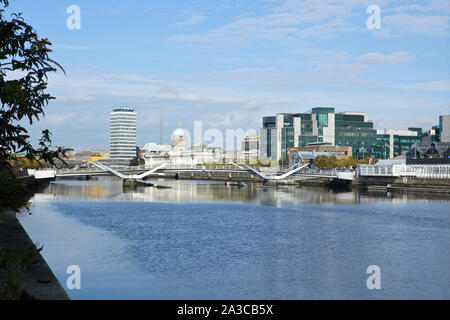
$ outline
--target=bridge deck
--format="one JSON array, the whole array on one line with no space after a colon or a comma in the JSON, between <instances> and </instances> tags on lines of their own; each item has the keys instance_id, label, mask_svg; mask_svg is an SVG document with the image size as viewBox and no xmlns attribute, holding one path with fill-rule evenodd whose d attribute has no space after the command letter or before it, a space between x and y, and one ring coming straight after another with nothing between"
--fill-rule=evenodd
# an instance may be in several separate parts
<instances>
[{"instance_id":1,"label":"bridge deck","mask_svg":"<svg viewBox=\"0 0 450 320\"><path fill-rule=\"evenodd\" d=\"M75 170L71 169L67 169L57 170L55 176L58 177L95 176L111 175L111 170L118 176L130 175L133 176L150 172L149 174L166 173L215 173L232 174L247 173L265 179L277 178L284 179L288 178L290 172L290 176L289 180L293 180L297 177L303 180L308 177L316 179L317 178L322 178L352 180L353 178L353 171L317 170L301 168L289 171L280 171L277 177L273 171L270 175L265 172L261 172L246 165L247 168L232 166L207 167L167 166L163 168L152 168L154 169L143 167L126 167L116 168L115 170L93 169L79 169Z\"/></svg>"}]
</instances>

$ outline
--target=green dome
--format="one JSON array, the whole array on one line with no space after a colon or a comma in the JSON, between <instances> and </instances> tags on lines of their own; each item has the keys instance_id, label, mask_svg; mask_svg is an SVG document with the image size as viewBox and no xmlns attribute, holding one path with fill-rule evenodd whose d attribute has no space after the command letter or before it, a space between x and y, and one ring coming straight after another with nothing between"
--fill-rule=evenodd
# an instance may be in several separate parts
<instances>
[{"instance_id":1,"label":"green dome","mask_svg":"<svg viewBox=\"0 0 450 320\"><path fill-rule=\"evenodd\" d=\"M185 136L184 130L181 128L177 128L173 133L172 135L183 136Z\"/></svg>"}]
</instances>

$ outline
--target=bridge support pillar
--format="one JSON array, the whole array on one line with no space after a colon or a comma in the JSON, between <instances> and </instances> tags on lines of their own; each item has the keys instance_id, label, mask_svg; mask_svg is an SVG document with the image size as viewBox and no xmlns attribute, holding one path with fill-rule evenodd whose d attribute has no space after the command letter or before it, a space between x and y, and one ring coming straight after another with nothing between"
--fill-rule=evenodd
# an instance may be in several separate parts
<instances>
[{"instance_id":1,"label":"bridge support pillar","mask_svg":"<svg viewBox=\"0 0 450 320\"><path fill-rule=\"evenodd\" d=\"M135 188L138 184L138 182L134 179L124 179L123 182L123 187L131 188Z\"/></svg>"},{"instance_id":2,"label":"bridge support pillar","mask_svg":"<svg viewBox=\"0 0 450 320\"><path fill-rule=\"evenodd\" d=\"M278 181L274 180L265 180L263 183L264 186L276 186L274 187L278 186Z\"/></svg>"}]
</instances>

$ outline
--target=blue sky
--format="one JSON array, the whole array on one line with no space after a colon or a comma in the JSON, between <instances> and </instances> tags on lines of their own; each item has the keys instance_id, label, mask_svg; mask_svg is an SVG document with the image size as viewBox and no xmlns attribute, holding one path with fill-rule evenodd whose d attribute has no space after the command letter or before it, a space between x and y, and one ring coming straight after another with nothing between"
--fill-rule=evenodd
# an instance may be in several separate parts
<instances>
[{"instance_id":1,"label":"blue sky","mask_svg":"<svg viewBox=\"0 0 450 320\"><path fill-rule=\"evenodd\" d=\"M45 118L29 130L34 136L45 127L54 133L54 144L82 149L109 148L109 111L119 105L133 106L138 113L138 143L141 147L147 142L159 142L159 108L163 107L165 144L169 142L170 133L176 128L179 120L186 129L192 130L194 120L203 120L204 129L213 128L224 130L228 128L257 129L261 126L261 117L279 112L302 112L317 106L334 106L337 111L367 111L377 128L405 129L409 126L430 127L438 123L438 115L450 113L450 2L446 0L407 1L403 0L254 0L162 1L12 0L7 12L22 12L26 21L35 27L39 34L53 42L53 58L65 67L67 78L61 72L50 77L49 90L56 98L48 107ZM366 26L368 5L378 5L381 9L381 30L369 30ZM68 30L66 8L77 4L81 10L81 30Z\"/></svg>"}]
</instances>

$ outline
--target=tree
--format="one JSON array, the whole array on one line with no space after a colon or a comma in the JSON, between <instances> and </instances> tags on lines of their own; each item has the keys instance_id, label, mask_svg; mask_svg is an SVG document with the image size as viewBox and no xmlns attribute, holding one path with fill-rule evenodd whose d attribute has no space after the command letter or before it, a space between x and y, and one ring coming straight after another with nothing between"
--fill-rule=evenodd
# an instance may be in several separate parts
<instances>
[{"instance_id":1,"label":"tree","mask_svg":"<svg viewBox=\"0 0 450 320\"><path fill-rule=\"evenodd\" d=\"M326 162L326 168L330 169L332 168L336 168L336 164L337 160L335 156L331 156L333 157L327 157Z\"/></svg>"},{"instance_id":2,"label":"tree","mask_svg":"<svg viewBox=\"0 0 450 320\"><path fill-rule=\"evenodd\" d=\"M360 164L369 164L370 160L370 157L367 157L367 158L360 160L359 159L357 163ZM374 164L373 162L372 164Z\"/></svg>"},{"instance_id":3,"label":"tree","mask_svg":"<svg viewBox=\"0 0 450 320\"><path fill-rule=\"evenodd\" d=\"M354 158L350 157L348 158L337 160L336 165L339 168L354 168L357 166L357 162Z\"/></svg>"},{"instance_id":4,"label":"tree","mask_svg":"<svg viewBox=\"0 0 450 320\"><path fill-rule=\"evenodd\" d=\"M30 160L26 158L17 158L16 161L16 165L19 169L20 168L37 169L41 167L42 167L42 163L36 160Z\"/></svg>"},{"instance_id":5,"label":"tree","mask_svg":"<svg viewBox=\"0 0 450 320\"><path fill-rule=\"evenodd\" d=\"M314 166L318 168L326 168L327 166L328 161L328 157L324 155L321 155L316 157L313 163Z\"/></svg>"},{"instance_id":6,"label":"tree","mask_svg":"<svg viewBox=\"0 0 450 320\"><path fill-rule=\"evenodd\" d=\"M64 72L63 68L49 57L51 42L47 39L39 38L35 30L25 22L21 15L13 13L9 21L6 17L4 8L9 6L8 0L0 0L0 141L0 168L10 168L8 161L11 153L24 152L30 161L38 160L47 163L54 164L54 159L60 159L68 149L58 147L54 149L51 145L51 133L47 129L43 131L37 148L31 146L29 132L20 124L25 121L32 125L34 121L39 121L40 117L44 116L44 108L48 105L49 101L55 98L46 92L48 77L48 73L56 72L58 67Z\"/></svg>"},{"instance_id":7,"label":"tree","mask_svg":"<svg viewBox=\"0 0 450 320\"><path fill-rule=\"evenodd\" d=\"M325 155L319 155L321 156L317 156L313 163L315 167L322 168L354 168L356 167L358 163L368 163L370 159L362 160L358 161L351 157L344 159L340 159L338 160L335 156L329 157Z\"/></svg>"}]
</instances>

